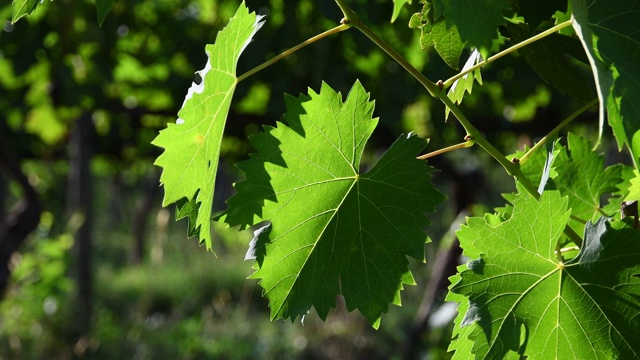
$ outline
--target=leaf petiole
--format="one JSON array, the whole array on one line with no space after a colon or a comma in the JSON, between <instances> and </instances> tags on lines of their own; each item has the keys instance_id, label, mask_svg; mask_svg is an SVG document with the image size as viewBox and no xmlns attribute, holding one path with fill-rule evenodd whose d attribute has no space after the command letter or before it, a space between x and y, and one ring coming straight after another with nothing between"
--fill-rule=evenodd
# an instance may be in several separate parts
<instances>
[{"instance_id":1,"label":"leaf petiole","mask_svg":"<svg viewBox=\"0 0 640 360\"><path fill-rule=\"evenodd\" d=\"M417 159L422 160L430 158L444 153L473 146L476 143L471 139L461 143L443 148L423 155L417 157Z\"/></svg>"},{"instance_id":2,"label":"leaf petiole","mask_svg":"<svg viewBox=\"0 0 640 360\"><path fill-rule=\"evenodd\" d=\"M314 36L287 50L267 61L259 65L252 69L237 77L237 81L238 83L260 71L272 65L278 61L315 42L326 37L339 32L349 29L352 25L345 22L333 28L315 36Z\"/></svg>"},{"instance_id":3,"label":"leaf petiole","mask_svg":"<svg viewBox=\"0 0 640 360\"><path fill-rule=\"evenodd\" d=\"M465 70L450 78L443 82L442 84L445 89L449 87L457 80L479 68L481 68L490 63L506 55L547 36L560 30L561 29L572 25L572 20L568 20L561 23L530 38L512 46Z\"/></svg>"}]
</instances>

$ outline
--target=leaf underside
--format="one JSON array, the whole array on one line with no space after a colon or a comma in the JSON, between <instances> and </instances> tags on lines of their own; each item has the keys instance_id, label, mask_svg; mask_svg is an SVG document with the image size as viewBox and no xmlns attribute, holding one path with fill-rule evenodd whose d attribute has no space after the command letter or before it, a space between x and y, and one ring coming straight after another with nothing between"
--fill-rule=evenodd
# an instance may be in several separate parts
<instances>
[{"instance_id":1,"label":"leaf underside","mask_svg":"<svg viewBox=\"0 0 640 360\"><path fill-rule=\"evenodd\" d=\"M246 180L235 184L237 194L228 200L229 209L221 216L229 225L245 227L263 220L271 220L271 231L253 240L257 271L251 277L261 279L260 283L269 299L272 319L302 316L313 306L323 320L335 305L336 295L342 295L349 310L358 309L375 328L379 325L381 314L387 311L389 303L400 304L399 292L405 284L415 284L408 267L407 255L423 261L425 243L428 239L423 229L429 222L424 212L431 212L444 197L430 183L430 168L416 157L426 145L426 141L413 135L400 137L368 172L360 174L360 161L364 147L378 121L372 118L373 104L360 83L356 82L344 103L341 95L324 83L319 94L310 90L309 96L286 97L287 112L285 118L287 125L281 123L275 128L265 126L265 131L250 139L258 152L237 166L246 174Z\"/></svg>"},{"instance_id":2,"label":"leaf underside","mask_svg":"<svg viewBox=\"0 0 640 360\"><path fill-rule=\"evenodd\" d=\"M557 358L576 359L631 359L640 356L640 267L640 234L632 229L615 230L611 228L604 218L586 226L584 244L578 256L564 264L559 261L555 253L556 245L569 218L568 201L555 191L545 191L539 201L529 196L518 196L514 202L513 213L509 220L497 223L493 217L467 219L469 223L457 232L465 254L474 259L462 273L453 279L457 281L452 287L450 298L459 301L468 299L456 321L463 327L458 330L458 339L451 345L459 351L468 350L473 342L472 356L478 359L502 358L509 355L517 355L535 359Z\"/></svg>"},{"instance_id":3,"label":"leaf underside","mask_svg":"<svg viewBox=\"0 0 640 360\"><path fill-rule=\"evenodd\" d=\"M199 240L211 250L211 210L216 175L219 159L221 141L228 111L236 84L236 67L239 56L262 24L262 17L248 11L243 2L234 16L223 30L218 33L215 44L206 46L208 61L204 69L199 72L203 82L198 84L194 82L189 89L179 113L179 120L174 124L170 124L154 139L153 144L166 149L156 160L155 164L163 168L161 179L165 192L163 202L164 206L181 200L190 202L189 219L195 218L195 224L190 223L189 235L198 234Z\"/></svg>"},{"instance_id":4,"label":"leaf underside","mask_svg":"<svg viewBox=\"0 0 640 360\"><path fill-rule=\"evenodd\" d=\"M623 1L587 0L577 0L572 3L573 13L573 25L589 58L600 102L600 134L602 134L606 109L609 123L612 128L620 149L625 145L632 151L637 165L640 154L640 148L632 145L634 136L640 132L640 104L637 100L640 96L640 84L637 80L640 76L640 32L637 27L640 22L640 0Z\"/></svg>"}]
</instances>

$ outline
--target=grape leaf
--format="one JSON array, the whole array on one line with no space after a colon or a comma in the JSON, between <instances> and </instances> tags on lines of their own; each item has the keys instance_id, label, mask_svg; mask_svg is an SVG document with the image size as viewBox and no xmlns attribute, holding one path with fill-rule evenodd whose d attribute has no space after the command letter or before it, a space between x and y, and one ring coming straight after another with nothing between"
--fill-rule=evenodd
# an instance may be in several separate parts
<instances>
[{"instance_id":1,"label":"grape leaf","mask_svg":"<svg viewBox=\"0 0 640 360\"><path fill-rule=\"evenodd\" d=\"M454 82L450 88L447 95L454 103L459 104L461 103L464 97L465 93L471 93L475 80L482 86L482 78L480 69L476 69L470 73L466 74ZM463 72L477 64L483 61L482 57L477 49L474 49L465 63L461 72ZM448 107L445 110L445 119L449 117L450 110Z\"/></svg>"},{"instance_id":2,"label":"grape leaf","mask_svg":"<svg viewBox=\"0 0 640 360\"><path fill-rule=\"evenodd\" d=\"M451 292L468 297L467 311L460 321L462 327L471 326L469 339L475 342L472 350L476 359L502 358L510 351L532 359L625 359L638 358L640 339L640 266L640 233L629 229L613 230L602 217L594 224L587 224L583 247L577 257L567 262L560 262L555 253L556 245L569 218L568 201L555 191L545 191L539 201L529 196L519 196L514 203L513 215L510 219L496 225L483 218L470 218L457 234L464 251L475 258L459 276L459 281L452 286Z\"/></svg>"},{"instance_id":3,"label":"grape leaf","mask_svg":"<svg viewBox=\"0 0 640 360\"><path fill-rule=\"evenodd\" d=\"M550 20L556 11L565 12L567 11L568 0L541 1L523 0L518 0L518 15L524 17L526 23L528 23L531 29L537 29L540 24L545 21Z\"/></svg>"},{"instance_id":4,"label":"grape leaf","mask_svg":"<svg viewBox=\"0 0 640 360\"><path fill-rule=\"evenodd\" d=\"M633 178L630 179L630 184L628 188L628 193L624 199L624 201L640 201L640 173L637 169L633 169Z\"/></svg>"},{"instance_id":5,"label":"grape leaf","mask_svg":"<svg viewBox=\"0 0 640 360\"><path fill-rule=\"evenodd\" d=\"M225 28L219 32L215 44L206 46L206 52L209 59L204 69L199 72L202 80L199 84L193 83L189 89L179 113L179 118L175 124L169 124L166 129L162 130L152 143L166 150L156 159L156 165L162 167L163 171L160 179L165 189L163 202L164 206L184 198L188 200L195 199L198 208L191 207L188 212L198 211L195 224L190 226L190 234L197 232L200 241L205 243L207 249L211 249L210 225L214 186L219 157L221 140L232 96L236 86L236 66L239 56L262 25L262 17L249 12L243 2ZM198 230L191 229L193 225Z\"/></svg>"},{"instance_id":6,"label":"grape leaf","mask_svg":"<svg viewBox=\"0 0 640 360\"><path fill-rule=\"evenodd\" d=\"M12 5L13 10L12 14L12 18L11 22L14 23L24 16L29 15L40 5L41 1L37 0L13 0Z\"/></svg>"},{"instance_id":7,"label":"grape leaf","mask_svg":"<svg viewBox=\"0 0 640 360\"><path fill-rule=\"evenodd\" d=\"M421 12L414 14L410 20L409 27L422 30L420 40L422 49L426 49L433 46L444 61L452 68L457 70L460 56L466 44L461 40L456 26L447 26L443 17L435 21L434 7L429 3L425 3Z\"/></svg>"},{"instance_id":8,"label":"grape leaf","mask_svg":"<svg viewBox=\"0 0 640 360\"><path fill-rule=\"evenodd\" d=\"M96 0L98 22L100 26L102 25L105 19L107 14L111 9L115 0Z\"/></svg>"},{"instance_id":9,"label":"grape leaf","mask_svg":"<svg viewBox=\"0 0 640 360\"><path fill-rule=\"evenodd\" d=\"M393 24L399 15L402 8L405 4L411 4L412 0L394 0L394 4L393 11L391 21Z\"/></svg>"},{"instance_id":10,"label":"grape leaf","mask_svg":"<svg viewBox=\"0 0 640 360\"><path fill-rule=\"evenodd\" d=\"M444 13L448 27L456 27L462 40L468 43L471 47L480 49L482 54L490 48L494 39L498 38L498 27L504 24L505 20L502 14L503 9L510 9L509 0L487 0L483 1L467 0L444 0L443 4L445 8Z\"/></svg>"},{"instance_id":11,"label":"grape leaf","mask_svg":"<svg viewBox=\"0 0 640 360\"><path fill-rule=\"evenodd\" d=\"M588 80L583 73L572 64L567 57L568 55L580 60L588 61L584 56L584 52L579 40L565 35L557 34L551 34L520 49L519 51L536 72L545 82L549 83L562 93L570 95L579 100L590 101L594 96L589 86ZM519 43L533 36L526 24L515 24L508 21L505 28L514 43Z\"/></svg>"},{"instance_id":12,"label":"grape leaf","mask_svg":"<svg viewBox=\"0 0 640 360\"><path fill-rule=\"evenodd\" d=\"M607 111L609 124L612 128L619 147L628 146L633 153L635 162L640 156L640 149L636 150L632 146L632 138L640 129L640 104L637 100L640 96L640 65L640 32L637 27L640 22L640 0L635 0L614 2L601 0L577 0L572 3L573 13L572 12L573 25L589 58L600 103L600 136L603 132L605 107Z\"/></svg>"},{"instance_id":13,"label":"grape leaf","mask_svg":"<svg viewBox=\"0 0 640 360\"><path fill-rule=\"evenodd\" d=\"M264 220L272 221L268 241L254 238L257 269L251 278L259 278L265 294L269 299L272 319L302 316L313 306L323 320L334 305L336 296L342 294L349 310L358 309L375 328L379 326L381 314L387 311L389 303L400 304L399 293L404 284L414 284L406 256L424 260L424 245L428 238L423 229L429 222L424 213L432 210L444 197L430 184L430 170L426 164L415 158L428 142L414 135L401 136L368 172L359 174L360 160L365 144L378 123L372 116L374 105L360 83L356 81L344 103L341 95L324 83L319 94L309 90L309 96L286 97L287 113L285 117L287 125L281 123L275 128L265 126L265 131L250 139L258 152L237 166L246 173L246 179L234 185L238 193L228 200L229 209L221 217L229 224L243 227Z\"/></svg>"},{"instance_id":14,"label":"grape leaf","mask_svg":"<svg viewBox=\"0 0 640 360\"><path fill-rule=\"evenodd\" d=\"M572 210L572 214L584 220L593 220L600 216L602 211L600 199L603 194L617 191L616 185L621 181L622 164L604 167L604 157L593 152L589 143L586 139L569 132L567 139L569 152L565 149L558 154L554 165L557 175L552 181L556 188L569 197L569 206Z\"/></svg>"}]
</instances>

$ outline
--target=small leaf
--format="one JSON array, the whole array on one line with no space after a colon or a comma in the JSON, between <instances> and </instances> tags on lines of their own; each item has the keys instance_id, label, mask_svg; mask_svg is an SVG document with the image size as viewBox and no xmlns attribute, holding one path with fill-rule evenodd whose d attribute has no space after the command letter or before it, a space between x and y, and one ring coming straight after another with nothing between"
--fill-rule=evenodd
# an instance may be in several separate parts
<instances>
[{"instance_id":1,"label":"small leaf","mask_svg":"<svg viewBox=\"0 0 640 360\"><path fill-rule=\"evenodd\" d=\"M446 21L442 18L435 20L432 4L426 3L421 12L413 15L410 21L410 27L415 28L419 28L421 31L420 43L423 50L433 46L444 61L452 68L457 70L459 67L459 59L465 47L465 43L461 40L456 26L447 26Z\"/></svg>"},{"instance_id":2,"label":"small leaf","mask_svg":"<svg viewBox=\"0 0 640 360\"><path fill-rule=\"evenodd\" d=\"M456 323L460 323L461 316L471 321L470 330L458 330L459 335L468 334L468 339L462 341L461 345L474 341L473 352L476 359L502 358L511 352L519 353L521 358L540 359L634 359L639 357L640 329L640 279L633 276L640 271L640 233L629 229L615 230L610 228L604 218L586 226L584 244L578 256L565 263L560 262L554 251L569 217L567 200L554 191L544 191L539 202L530 196L519 196L514 203L513 216L508 220L495 226L480 218L470 218L467 225L457 232L465 254L477 258L479 252L484 266L462 271L450 291L465 296L471 304L464 315L460 314Z\"/></svg>"},{"instance_id":3,"label":"small leaf","mask_svg":"<svg viewBox=\"0 0 640 360\"><path fill-rule=\"evenodd\" d=\"M393 11L391 21L393 24L399 15L402 8L405 4L411 4L413 0L394 0L394 4Z\"/></svg>"},{"instance_id":4,"label":"small leaf","mask_svg":"<svg viewBox=\"0 0 640 360\"><path fill-rule=\"evenodd\" d=\"M257 270L251 277L261 279L260 284L269 299L272 319L302 316L313 306L323 320L335 303L336 296L342 293L348 310L358 309L375 328L379 325L381 314L387 311L389 303L400 304L399 293L404 284L414 284L406 256L424 260L424 245L428 238L423 229L429 222L424 213L431 211L444 198L430 183L430 168L416 157L426 145L426 141L413 135L403 136L394 143L371 170L364 174L359 173L361 156L365 145L377 123L372 117L373 104L360 83L356 82L344 103L340 94L324 83L319 94L310 90L309 96L287 97L286 125L279 123L276 128L266 127L264 132L250 138L258 153L251 155L251 159L237 165L245 172L246 180L235 184L237 194L228 200L229 208L222 217L229 225L243 227L264 220L271 220L269 240L256 255Z\"/></svg>"},{"instance_id":5,"label":"small leaf","mask_svg":"<svg viewBox=\"0 0 640 360\"><path fill-rule=\"evenodd\" d=\"M107 14L111 9L115 1L116 0L96 0L97 13L98 23L101 27L103 24Z\"/></svg>"},{"instance_id":6,"label":"small leaf","mask_svg":"<svg viewBox=\"0 0 640 360\"><path fill-rule=\"evenodd\" d=\"M41 0L13 0L12 5L13 9L12 18L11 22L14 23L24 16L29 15L41 4Z\"/></svg>"},{"instance_id":7,"label":"small leaf","mask_svg":"<svg viewBox=\"0 0 640 360\"><path fill-rule=\"evenodd\" d=\"M640 103L636 100L640 98L640 66L640 32L637 27L640 22L640 0L621 1L587 0L577 0L572 3L573 12L572 16L574 28L580 39L589 59L596 85L597 93L600 101L599 124L600 137L604 126L605 108L608 114L608 119L620 149L625 145L633 152L634 161L640 157L632 146L632 138L636 132L640 130Z\"/></svg>"},{"instance_id":8,"label":"small leaf","mask_svg":"<svg viewBox=\"0 0 640 360\"><path fill-rule=\"evenodd\" d=\"M261 17L249 12L243 2L228 25L218 34L215 44L206 46L206 52L209 59L204 69L197 73L203 78L199 84L193 83L189 89L175 124L170 124L154 139L153 144L166 150L156 159L156 164L164 169L160 179L165 189L163 204L164 206L182 199L188 199L197 203L189 208L189 218L193 219L193 211L197 211L194 224L191 220L189 235L197 232L199 239L206 245L207 249L211 249L211 236L210 231L213 194L223 132L232 96L236 86L236 67L239 56L262 25Z\"/></svg>"},{"instance_id":9,"label":"small leaf","mask_svg":"<svg viewBox=\"0 0 640 360\"><path fill-rule=\"evenodd\" d=\"M633 173L633 177L630 181L630 185L628 189L629 193L627 195L624 199L624 201L640 201L640 172L636 169L634 169Z\"/></svg>"},{"instance_id":10,"label":"small leaf","mask_svg":"<svg viewBox=\"0 0 640 360\"><path fill-rule=\"evenodd\" d=\"M459 104L461 103L464 97L465 93L471 93L475 80L482 86L482 78L480 69L477 69L457 80L451 86L447 95L454 103ZM474 49L465 63L462 70L464 72L479 63L483 61L482 57L477 49ZM450 112L450 108L445 108L445 118L447 118Z\"/></svg>"}]
</instances>

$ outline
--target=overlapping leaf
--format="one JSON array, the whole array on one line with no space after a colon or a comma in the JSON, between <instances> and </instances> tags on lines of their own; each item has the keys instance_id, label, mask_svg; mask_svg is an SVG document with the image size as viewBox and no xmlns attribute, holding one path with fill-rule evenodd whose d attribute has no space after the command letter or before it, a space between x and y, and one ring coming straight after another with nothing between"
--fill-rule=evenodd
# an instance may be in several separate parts
<instances>
[{"instance_id":1,"label":"overlapping leaf","mask_svg":"<svg viewBox=\"0 0 640 360\"><path fill-rule=\"evenodd\" d=\"M462 40L468 43L471 47L480 49L482 54L486 56L485 51L491 48L493 40L498 38L498 27L506 22L502 14L502 10L510 8L509 0L487 0L483 1L467 0L443 0L444 12L448 27L456 26Z\"/></svg>"},{"instance_id":2,"label":"overlapping leaf","mask_svg":"<svg viewBox=\"0 0 640 360\"><path fill-rule=\"evenodd\" d=\"M421 33L420 42L423 49L433 46L444 61L452 68L457 70L459 67L458 62L466 43L461 40L456 25L447 25L444 18L436 16L434 6L430 3L425 3L421 12L413 15L410 21L409 27L420 29Z\"/></svg>"},{"instance_id":3,"label":"overlapping leaf","mask_svg":"<svg viewBox=\"0 0 640 360\"><path fill-rule=\"evenodd\" d=\"M552 180L558 190L569 198L569 206L573 215L585 220L596 220L601 214L601 195L617 191L616 185L621 182L622 165L618 164L604 168L604 157L592 151L589 143L586 139L569 132L567 139L569 151L560 151L554 165L557 175Z\"/></svg>"},{"instance_id":4,"label":"overlapping leaf","mask_svg":"<svg viewBox=\"0 0 640 360\"><path fill-rule=\"evenodd\" d=\"M457 233L465 253L475 258L459 276L451 291L468 298L467 311L458 318L462 326L470 326L471 330L462 328L458 336L468 335L468 339L461 339L459 345L468 347L473 342L473 357L480 359L504 358L508 354L516 353L532 359L556 358L561 359L631 359L640 357L640 234L630 229L613 230L602 217L595 225L587 225L583 247L577 257L565 263L561 262L556 253L556 245L569 218L568 201L555 191L545 191L538 201L529 196L516 198L512 217L508 220L496 225L495 219L470 218L467 225Z\"/></svg>"},{"instance_id":5,"label":"overlapping leaf","mask_svg":"<svg viewBox=\"0 0 640 360\"><path fill-rule=\"evenodd\" d=\"M251 277L260 278L265 295L269 298L272 318L304 316L312 305L323 319L334 305L336 296L342 294L349 310L358 309L374 326L378 327L381 314L387 311L389 303L400 304L399 292L405 284L413 284L413 278L408 268L408 256L423 260L426 237L423 228L429 223L425 214L444 198L431 184L428 166L415 158L426 145L426 141L413 135L403 136L392 145L373 168L364 174L359 173L362 151L378 120L371 117L374 105L360 83L356 82L344 103L341 95L323 83L319 95L310 90L310 96L287 97L286 125L278 124L277 128L265 127L265 132L250 138L258 152L247 161L239 164L248 179L236 184L237 194L228 201L229 209L222 217L231 225L250 225L262 220L271 220L271 232L255 239L255 249L250 257L256 256L257 271Z\"/></svg>"},{"instance_id":6,"label":"overlapping leaf","mask_svg":"<svg viewBox=\"0 0 640 360\"><path fill-rule=\"evenodd\" d=\"M585 75L569 61L568 56L587 62L580 41L573 37L559 34L551 34L522 48L519 51L542 79L552 85L562 93L567 94L584 101L590 101L594 96ZM522 42L534 35L529 30L527 25L507 22L505 29L509 34L514 43Z\"/></svg>"},{"instance_id":7,"label":"overlapping leaf","mask_svg":"<svg viewBox=\"0 0 640 360\"><path fill-rule=\"evenodd\" d=\"M640 84L638 80L640 76L640 34L637 27L640 22L640 0L623 1L587 0L577 0L572 3L573 13L573 26L579 36L586 51L592 68L600 101L600 130L602 134L606 107L609 121L620 148L626 144L634 153L634 158L638 161L640 149L634 149L632 142L634 135L640 131Z\"/></svg>"},{"instance_id":8,"label":"overlapping leaf","mask_svg":"<svg viewBox=\"0 0 640 360\"><path fill-rule=\"evenodd\" d=\"M189 89L179 114L179 118L176 124L170 124L154 139L153 144L166 149L155 162L163 168L161 179L165 189L163 205L167 205L182 199L195 200L196 208L192 203L188 213L197 212L195 225L190 225L190 234L198 232L200 241L205 243L207 248L211 250L210 221L214 187L219 158L221 140L231 100L236 84L236 66L239 56L262 24L261 17L249 12L243 2L226 27L218 34L215 44L206 46L206 52L209 59L204 69L199 72L203 82L198 84L194 83Z\"/></svg>"}]
</instances>

